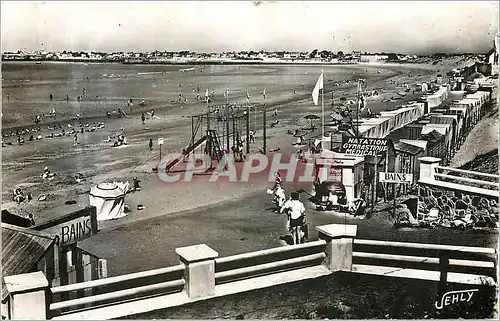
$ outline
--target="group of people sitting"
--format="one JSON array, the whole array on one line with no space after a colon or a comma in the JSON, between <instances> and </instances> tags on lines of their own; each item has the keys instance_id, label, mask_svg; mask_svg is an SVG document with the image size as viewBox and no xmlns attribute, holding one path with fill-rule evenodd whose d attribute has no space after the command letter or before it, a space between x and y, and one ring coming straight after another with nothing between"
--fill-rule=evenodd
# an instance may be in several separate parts
<instances>
[{"instance_id":1,"label":"group of people sitting","mask_svg":"<svg viewBox=\"0 0 500 321\"><path fill-rule=\"evenodd\" d=\"M13 201L14 201L19 204L25 201L29 202L30 201L32 200L32 194L30 193L29 192L26 196L24 193L21 188L17 188L14 190L13 197Z\"/></svg>"}]
</instances>

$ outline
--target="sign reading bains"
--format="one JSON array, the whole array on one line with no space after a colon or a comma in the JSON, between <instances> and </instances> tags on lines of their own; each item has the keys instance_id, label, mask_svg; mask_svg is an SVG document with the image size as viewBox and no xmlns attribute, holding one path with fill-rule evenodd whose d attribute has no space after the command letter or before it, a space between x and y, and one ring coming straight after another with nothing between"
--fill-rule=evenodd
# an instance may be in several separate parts
<instances>
[{"instance_id":1,"label":"sign reading bains","mask_svg":"<svg viewBox=\"0 0 500 321\"><path fill-rule=\"evenodd\" d=\"M347 154L351 154L365 156L379 156L386 153L388 149L389 144L387 139L369 138L363 138L343 137L342 146L342 151Z\"/></svg>"},{"instance_id":2,"label":"sign reading bains","mask_svg":"<svg viewBox=\"0 0 500 321\"><path fill-rule=\"evenodd\" d=\"M97 233L98 231L96 209L94 206L89 206L84 209L77 211L50 221L36 225L33 229L49 234L59 235L59 245L62 247L70 245L87 238Z\"/></svg>"}]
</instances>

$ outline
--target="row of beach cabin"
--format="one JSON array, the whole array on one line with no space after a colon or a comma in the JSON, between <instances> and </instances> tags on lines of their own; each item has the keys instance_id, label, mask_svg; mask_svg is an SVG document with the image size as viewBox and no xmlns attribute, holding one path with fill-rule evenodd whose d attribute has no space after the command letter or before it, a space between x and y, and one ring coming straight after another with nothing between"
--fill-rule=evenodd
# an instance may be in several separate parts
<instances>
[{"instance_id":1,"label":"row of beach cabin","mask_svg":"<svg viewBox=\"0 0 500 321\"><path fill-rule=\"evenodd\" d=\"M492 98L492 92L495 87L488 83L483 86L479 86L479 90L473 94L462 91L451 91L450 84L443 84L422 96L418 101L408 103L395 110L381 112L379 116L374 118L361 118L357 124L358 131L361 138L375 138L388 140L388 150L383 157L353 155L343 148L337 134L323 139L327 145L331 143L331 149L337 152L329 156L320 156L316 163L321 166L321 158L334 158L340 170L348 176L342 178L342 182L349 184L345 188L349 190L347 197L349 201L362 195L368 193L371 200L376 202L378 190L378 172L396 172L413 174L413 181L418 182L420 165L418 159L425 156L441 158L443 167L448 165L453 156L464 142L466 137L478 122L485 114L487 107ZM344 140L348 137L353 137L353 131L340 131ZM361 167L364 175L354 175Z\"/></svg>"}]
</instances>

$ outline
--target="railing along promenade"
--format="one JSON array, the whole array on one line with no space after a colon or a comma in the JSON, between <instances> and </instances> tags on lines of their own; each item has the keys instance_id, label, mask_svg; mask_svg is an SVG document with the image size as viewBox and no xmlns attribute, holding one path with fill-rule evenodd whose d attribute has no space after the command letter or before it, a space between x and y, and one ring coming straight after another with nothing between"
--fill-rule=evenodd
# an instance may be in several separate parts
<instances>
[{"instance_id":1,"label":"railing along promenade","mask_svg":"<svg viewBox=\"0 0 500 321\"><path fill-rule=\"evenodd\" d=\"M419 183L445 189L449 189L478 195L480 196L499 198L499 175L477 172L447 167L440 166L441 159L432 157L423 157L419 158L420 164L420 176Z\"/></svg>"},{"instance_id":2,"label":"railing along promenade","mask_svg":"<svg viewBox=\"0 0 500 321\"><path fill-rule=\"evenodd\" d=\"M299 245L287 246L219 258L217 252L204 244L175 249L180 259L180 265L170 267L51 288L42 272L10 276L4 278L9 294L9 319L51 319L55 320L112 319L182 305L198 301L329 275L340 271L355 273L455 283L482 285L495 285L496 250L492 248L466 247L459 246L394 242L356 239L357 225L333 224L315 227L319 233L319 240ZM90 289L93 295L85 296L85 291Z\"/></svg>"}]
</instances>

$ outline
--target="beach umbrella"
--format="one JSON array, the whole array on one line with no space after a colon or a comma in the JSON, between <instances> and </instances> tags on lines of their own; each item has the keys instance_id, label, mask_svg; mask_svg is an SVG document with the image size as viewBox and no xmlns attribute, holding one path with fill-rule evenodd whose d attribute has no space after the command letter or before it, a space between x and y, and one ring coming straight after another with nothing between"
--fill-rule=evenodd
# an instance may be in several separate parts
<instances>
[{"instance_id":1,"label":"beach umbrella","mask_svg":"<svg viewBox=\"0 0 500 321\"><path fill-rule=\"evenodd\" d=\"M304 119L306 119L310 121L310 126L312 130L313 128L312 120L313 122L313 120L317 120L321 118L320 117L315 115L311 115L313 114L304 116Z\"/></svg>"},{"instance_id":2,"label":"beach umbrella","mask_svg":"<svg viewBox=\"0 0 500 321\"><path fill-rule=\"evenodd\" d=\"M302 127L308 125L309 122L305 119L304 118L300 118L296 121L296 125Z\"/></svg>"},{"instance_id":3,"label":"beach umbrella","mask_svg":"<svg viewBox=\"0 0 500 321\"><path fill-rule=\"evenodd\" d=\"M336 113L331 114L330 117L333 120L339 121L343 119L343 116L338 113L334 112Z\"/></svg>"}]
</instances>

